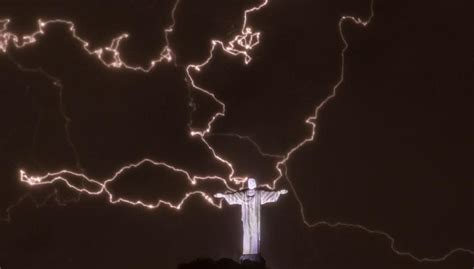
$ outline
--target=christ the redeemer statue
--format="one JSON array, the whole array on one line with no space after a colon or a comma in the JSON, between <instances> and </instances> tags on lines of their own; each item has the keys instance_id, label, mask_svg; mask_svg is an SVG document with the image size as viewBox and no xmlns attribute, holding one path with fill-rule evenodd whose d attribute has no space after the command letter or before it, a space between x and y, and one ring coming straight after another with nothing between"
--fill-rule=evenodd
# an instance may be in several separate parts
<instances>
[{"instance_id":1,"label":"christ the redeemer statue","mask_svg":"<svg viewBox=\"0 0 474 269\"><path fill-rule=\"evenodd\" d=\"M268 203L276 202L281 194L286 194L288 190L272 191L262 190L256 189L256 181L252 178L248 178L248 188L237 192L221 194L223 193L218 193L214 195L217 198L223 198L231 205L241 205L242 215L241 219L243 226L243 249L241 261L248 260L259 262L262 262L263 260L260 254L260 223L261 215L260 213L261 205Z\"/></svg>"}]
</instances>

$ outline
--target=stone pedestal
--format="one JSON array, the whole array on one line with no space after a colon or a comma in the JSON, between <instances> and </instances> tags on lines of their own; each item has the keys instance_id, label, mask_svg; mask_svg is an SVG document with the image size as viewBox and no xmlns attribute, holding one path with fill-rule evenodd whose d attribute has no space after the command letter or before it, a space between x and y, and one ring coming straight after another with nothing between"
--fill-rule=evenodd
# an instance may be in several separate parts
<instances>
[{"instance_id":1,"label":"stone pedestal","mask_svg":"<svg viewBox=\"0 0 474 269\"><path fill-rule=\"evenodd\" d=\"M245 254L240 257L240 262L241 264L252 263L260 265L265 265L265 261L263 257L259 254Z\"/></svg>"}]
</instances>

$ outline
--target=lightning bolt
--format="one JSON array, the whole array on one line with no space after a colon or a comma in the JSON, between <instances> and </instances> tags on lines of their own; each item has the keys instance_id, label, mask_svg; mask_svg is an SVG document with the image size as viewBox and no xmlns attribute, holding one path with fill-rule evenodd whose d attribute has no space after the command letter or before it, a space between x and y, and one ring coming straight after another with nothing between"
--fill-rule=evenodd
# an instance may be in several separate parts
<instances>
[{"instance_id":1,"label":"lightning bolt","mask_svg":"<svg viewBox=\"0 0 474 269\"><path fill-rule=\"evenodd\" d=\"M370 4L370 16L365 20L361 18L352 16L342 16L339 21L338 26L340 37L344 45L340 54L341 59L340 74L339 79L333 87L331 92L315 109L313 114L304 121L311 126L311 134L306 138L297 144L288 151L282 160L277 163L276 168L278 172L278 176L273 181L272 185L267 185L267 187L274 189L278 180L285 177L300 207L300 211L304 224L309 228L314 228L324 226L335 228L345 228L361 230L369 234L381 236L389 241L391 250L397 255L408 257L417 262L440 262L445 260L455 253L466 253L474 255L474 250L463 248L455 248L440 256L431 258L427 257L419 257L409 252L398 250L395 245L395 238L386 232L369 228L363 225L357 224L338 222L333 223L326 221L319 221L309 222L306 216L304 206L288 174L287 162L290 160L292 155L307 144L312 142L316 139L317 131L317 123L320 113L327 104L337 96L338 87L344 82L345 68L345 56L349 46L343 32L343 27L345 23L350 22L362 27L367 27L371 22L375 16L374 5L374 1L372 0Z\"/></svg>"},{"instance_id":2,"label":"lightning bolt","mask_svg":"<svg viewBox=\"0 0 474 269\"><path fill-rule=\"evenodd\" d=\"M53 184L57 182L62 182L75 191L91 195L106 195L110 203L115 204L120 203L154 209L164 206L179 210L191 196L198 196L211 205L217 208L221 208L223 203L214 201L212 197L203 191L194 191L186 193L181 200L173 202L160 199L153 203L146 203L141 200L132 200L114 195L107 186L128 170L140 167L145 164L150 164L181 175L192 185L196 185L199 181L210 180L220 181L228 190L234 190L230 184L241 185L246 182L247 178L235 176L235 170L231 162L223 157L212 147L207 138L211 136L229 136L247 140L255 146L262 156L277 159L275 169L278 173L271 183L263 186L273 189L282 178L286 179L299 205L303 222L310 228L325 226L333 228L344 228L357 229L372 235L382 236L389 241L391 249L396 255L408 257L418 262L439 262L458 252L464 252L474 255L474 250L462 248L456 248L437 258L421 258L411 253L398 250L395 246L395 239L388 233L368 228L362 225L338 222L332 223L325 221L310 222L306 219L304 206L292 182L289 177L287 164L293 155L305 146L315 141L317 134L318 121L320 113L329 102L335 98L340 85L344 82L345 64L345 55L349 45L343 33L344 24L351 23L363 27L368 26L374 17L374 0L370 4L370 16L366 19L353 16L342 16L338 24L339 34L344 46L340 53L341 61L339 78L332 88L331 93L320 103L314 108L314 113L305 119L305 123L312 127L310 134L292 147L284 155L265 153L258 144L249 137L233 134L216 134L212 133L213 124L220 118L226 116L226 105L211 90L198 86L192 76L198 73L212 61L215 53L218 49L230 55L242 57L246 65L252 60L250 53L260 42L261 33L255 31L248 23L248 16L267 6L269 0L264 0L257 5L248 9L243 12L243 21L240 33L234 36L230 41L214 40L209 41L211 45L207 58L199 63L186 65L185 71L187 80L195 91L208 95L221 109L210 117L204 129L198 130L190 129L190 136L198 139L207 147L213 158L228 168L228 174L224 177L215 175L194 176L186 170L161 161L157 161L145 158L137 162L128 164L118 169L109 179L92 179L85 174L68 170L63 170L46 174L42 176L31 176L21 169L19 173L20 181L32 186ZM174 30L175 22L175 12L179 4L179 0L174 3L171 13L171 24L163 30L166 44L161 50L157 57L144 66L129 65L121 59L120 48L121 42L130 37L126 32L114 38L108 46L90 49L89 42L78 35L74 23L67 20L58 19L43 21L38 19L38 29L32 34L21 36L8 32L9 19L0 20L0 52L7 53L10 46L21 48L35 44L40 36L44 35L47 27L53 24L60 24L68 26L72 37L80 43L87 54L94 57L107 68L128 70L148 73L159 64L172 62L176 65L174 54L169 42L169 36ZM59 80L46 74L52 80L54 85L60 88L60 96L63 89ZM63 116L66 120L66 131L70 120L64 112ZM106 61L105 53L112 54L112 60ZM42 70L30 70L38 73ZM82 185L73 182L78 180Z\"/></svg>"},{"instance_id":3,"label":"lightning bolt","mask_svg":"<svg viewBox=\"0 0 474 269\"><path fill-rule=\"evenodd\" d=\"M467 253L474 256L474 251L470 249L464 248L455 248L442 255L438 257L419 257L409 252L400 250L396 247L395 238L388 233L380 230L372 229L362 225L358 224L339 222L317 221L312 222L308 220L305 214L305 209L300 197L288 175L288 170L285 166L284 172L285 176L289 184L290 188L294 194L298 204L299 204L300 213L304 223L308 228L314 228L326 226L332 228L338 228L358 230L365 232L372 235L380 236L384 238L389 242L391 250L397 255L407 257L415 261L420 263L425 262L439 262L444 261L448 258L454 254L459 253Z\"/></svg>"}]
</instances>

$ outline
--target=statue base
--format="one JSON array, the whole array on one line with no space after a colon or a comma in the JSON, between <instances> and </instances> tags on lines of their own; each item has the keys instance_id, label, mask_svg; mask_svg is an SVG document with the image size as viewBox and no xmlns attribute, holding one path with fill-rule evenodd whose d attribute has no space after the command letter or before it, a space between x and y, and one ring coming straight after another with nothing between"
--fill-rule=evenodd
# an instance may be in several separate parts
<instances>
[{"instance_id":1,"label":"statue base","mask_svg":"<svg viewBox=\"0 0 474 269\"><path fill-rule=\"evenodd\" d=\"M263 257L259 254L243 254L240 258L240 263L242 264L255 263L261 265L265 265L265 261Z\"/></svg>"}]
</instances>

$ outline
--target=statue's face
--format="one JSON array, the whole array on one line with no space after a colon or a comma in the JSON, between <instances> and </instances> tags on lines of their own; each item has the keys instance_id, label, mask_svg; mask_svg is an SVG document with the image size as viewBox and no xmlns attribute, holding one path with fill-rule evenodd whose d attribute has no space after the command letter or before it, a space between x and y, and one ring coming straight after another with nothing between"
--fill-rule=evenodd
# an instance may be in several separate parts
<instances>
[{"instance_id":1,"label":"statue's face","mask_svg":"<svg viewBox=\"0 0 474 269\"><path fill-rule=\"evenodd\" d=\"M248 181L248 188L251 189L255 189L257 185L256 184L256 180L253 178L249 178Z\"/></svg>"}]
</instances>

